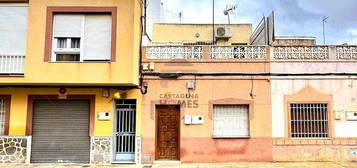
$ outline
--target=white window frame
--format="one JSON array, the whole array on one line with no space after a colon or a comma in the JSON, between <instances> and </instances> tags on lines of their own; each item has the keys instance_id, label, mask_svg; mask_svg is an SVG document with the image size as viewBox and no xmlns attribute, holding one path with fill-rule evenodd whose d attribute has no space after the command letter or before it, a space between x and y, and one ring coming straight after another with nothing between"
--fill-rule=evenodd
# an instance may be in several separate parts
<instances>
[{"instance_id":1,"label":"white window frame","mask_svg":"<svg viewBox=\"0 0 357 168\"><path fill-rule=\"evenodd\" d=\"M85 18L85 14L81 14L81 36L79 37L55 37L55 33L54 28L53 26L52 33L52 41L53 39L52 48L52 52L51 61L54 62L83 62L83 46L84 30ZM57 61L57 54L79 54L79 61ZM71 42L70 38L79 38L80 40L80 48L78 49L72 49L70 48ZM67 38L67 46L65 49L61 48L57 48L58 40L58 38Z\"/></svg>"},{"instance_id":2,"label":"white window frame","mask_svg":"<svg viewBox=\"0 0 357 168\"><path fill-rule=\"evenodd\" d=\"M84 61L84 57L83 55L84 51L83 47L84 48L85 24L85 18L86 14L81 14L82 19L81 20L81 33L80 37L55 37L54 26L52 29L52 40L53 40L51 52L51 62L111 62L111 59L107 60L99 61L101 60L95 61ZM79 61L57 61L57 54L79 54ZM58 40L58 38L67 38L67 46L65 49L61 48L57 48ZM79 38L80 40L80 48L70 48L71 44L71 38ZM113 19L112 15L110 15L111 17L111 19Z\"/></svg>"},{"instance_id":3,"label":"white window frame","mask_svg":"<svg viewBox=\"0 0 357 168\"><path fill-rule=\"evenodd\" d=\"M71 44L72 40L70 39L75 38L79 38L80 40L80 44L81 42L81 38L79 37L55 37L54 40L54 48L53 50L54 54L80 54L81 50L81 45L80 48L71 48ZM58 48L58 40L59 38L63 38L66 39L66 48Z\"/></svg>"},{"instance_id":4,"label":"white window frame","mask_svg":"<svg viewBox=\"0 0 357 168\"><path fill-rule=\"evenodd\" d=\"M214 104L213 106L212 121L213 125L212 136L214 138L250 138L250 106L249 104ZM215 132L215 126L218 124L215 124L215 107L218 106L243 106L247 107L247 135L237 135L239 134L233 135L217 135Z\"/></svg>"}]
</instances>

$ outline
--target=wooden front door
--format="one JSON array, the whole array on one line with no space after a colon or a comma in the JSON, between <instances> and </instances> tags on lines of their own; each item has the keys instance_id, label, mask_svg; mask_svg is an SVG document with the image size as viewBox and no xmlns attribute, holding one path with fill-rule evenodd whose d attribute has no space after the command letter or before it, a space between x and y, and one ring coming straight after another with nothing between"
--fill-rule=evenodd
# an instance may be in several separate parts
<instances>
[{"instance_id":1,"label":"wooden front door","mask_svg":"<svg viewBox=\"0 0 357 168\"><path fill-rule=\"evenodd\" d=\"M157 114L157 138L156 159L161 160L179 160L179 140L180 118L180 106L176 105L167 106L163 106L159 105L161 106L156 106Z\"/></svg>"}]
</instances>

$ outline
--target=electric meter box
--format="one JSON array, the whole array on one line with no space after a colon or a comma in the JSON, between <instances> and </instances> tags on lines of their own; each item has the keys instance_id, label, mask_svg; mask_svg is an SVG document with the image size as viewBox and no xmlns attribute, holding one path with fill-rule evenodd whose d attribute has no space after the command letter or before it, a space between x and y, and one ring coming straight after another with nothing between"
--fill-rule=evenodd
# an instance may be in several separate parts
<instances>
[{"instance_id":1,"label":"electric meter box","mask_svg":"<svg viewBox=\"0 0 357 168\"><path fill-rule=\"evenodd\" d=\"M195 89L195 81L191 80L189 82L188 80L187 87L189 89Z\"/></svg>"},{"instance_id":2,"label":"electric meter box","mask_svg":"<svg viewBox=\"0 0 357 168\"><path fill-rule=\"evenodd\" d=\"M192 124L203 124L204 122L204 117L201 115L194 115L196 116L192 116L192 122L191 120Z\"/></svg>"},{"instance_id":3,"label":"electric meter box","mask_svg":"<svg viewBox=\"0 0 357 168\"><path fill-rule=\"evenodd\" d=\"M344 117L343 116L344 111L342 110L335 110L335 120L340 120Z\"/></svg>"},{"instance_id":4,"label":"electric meter box","mask_svg":"<svg viewBox=\"0 0 357 168\"><path fill-rule=\"evenodd\" d=\"M349 121L357 121L357 111L346 111L346 120Z\"/></svg>"},{"instance_id":5,"label":"electric meter box","mask_svg":"<svg viewBox=\"0 0 357 168\"><path fill-rule=\"evenodd\" d=\"M188 125L191 124L192 124L192 119L191 115L184 115L184 124Z\"/></svg>"},{"instance_id":6,"label":"electric meter box","mask_svg":"<svg viewBox=\"0 0 357 168\"><path fill-rule=\"evenodd\" d=\"M99 112L98 115L98 120L102 121L106 121L110 120L110 112Z\"/></svg>"}]
</instances>

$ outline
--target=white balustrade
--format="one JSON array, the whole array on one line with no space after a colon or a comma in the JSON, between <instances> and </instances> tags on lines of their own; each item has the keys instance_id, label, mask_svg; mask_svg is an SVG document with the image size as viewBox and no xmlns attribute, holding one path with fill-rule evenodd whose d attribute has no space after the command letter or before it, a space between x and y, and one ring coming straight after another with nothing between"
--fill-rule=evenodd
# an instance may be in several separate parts
<instances>
[{"instance_id":1,"label":"white balustrade","mask_svg":"<svg viewBox=\"0 0 357 168\"><path fill-rule=\"evenodd\" d=\"M23 74L24 72L24 66L25 56L23 55L0 55L0 74Z\"/></svg>"},{"instance_id":2,"label":"white balustrade","mask_svg":"<svg viewBox=\"0 0 357 168\"><path fill-rule=\"evenodd\" d=\"M201 59L202 57L202 46L149 46L151 47L146 47L147 58L150 59Z\"/></svg>"},{"instance_id":3,"label":"white balustrade","mask_svg":"<svg viewBox=\"0 0 357 168\"><path fill-rule=\"evenodd\" d=\"M273 59L278 60L328 60L329 58L329 47L327 46L274 46L276 47L272 47L272 49Z\"/></svg>"},{"instance_id":4,"label":"white balustrade","mask_svg":"<svg viewBox=\"0 0 357 168\"><path fill-rule=\"evenodd\" d=\"M266 57L266 47L264 46L212 46L211 49L211 58L214 59L265 59Z\"/></svg>"},{"instance_id":5,"label":"white balustrade","mask_svg":"<svg viewBox=\"0 0 357 168\"><path fill-rule=\"evenodd\" d=\"M340 60L357 60L357 46L336 46L336 58Z\"/></svg>"}]
</instances>

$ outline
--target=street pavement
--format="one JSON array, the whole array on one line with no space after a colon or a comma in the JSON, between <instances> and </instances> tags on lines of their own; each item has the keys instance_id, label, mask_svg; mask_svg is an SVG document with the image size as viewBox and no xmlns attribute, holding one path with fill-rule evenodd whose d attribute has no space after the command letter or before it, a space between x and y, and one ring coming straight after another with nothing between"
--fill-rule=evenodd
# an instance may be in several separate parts
<instances>
[{"instance_id":1,"label":"street pavement","mask_svg":"<svg viewBox=\"0 0 357 168\"><path fill-rule=\"evenodd\" d=\"M0 168L13 168L11 167L18 168L111 168L115 167L122 168L357 168L357 163L335 162L251 162L247 163L212 163L178 164L170 164L160 163L152 165L138 165L130 164L124 165L120 164L104 165L94 165L72 164L0 164Z\"/></svg>"}]
</instances>

